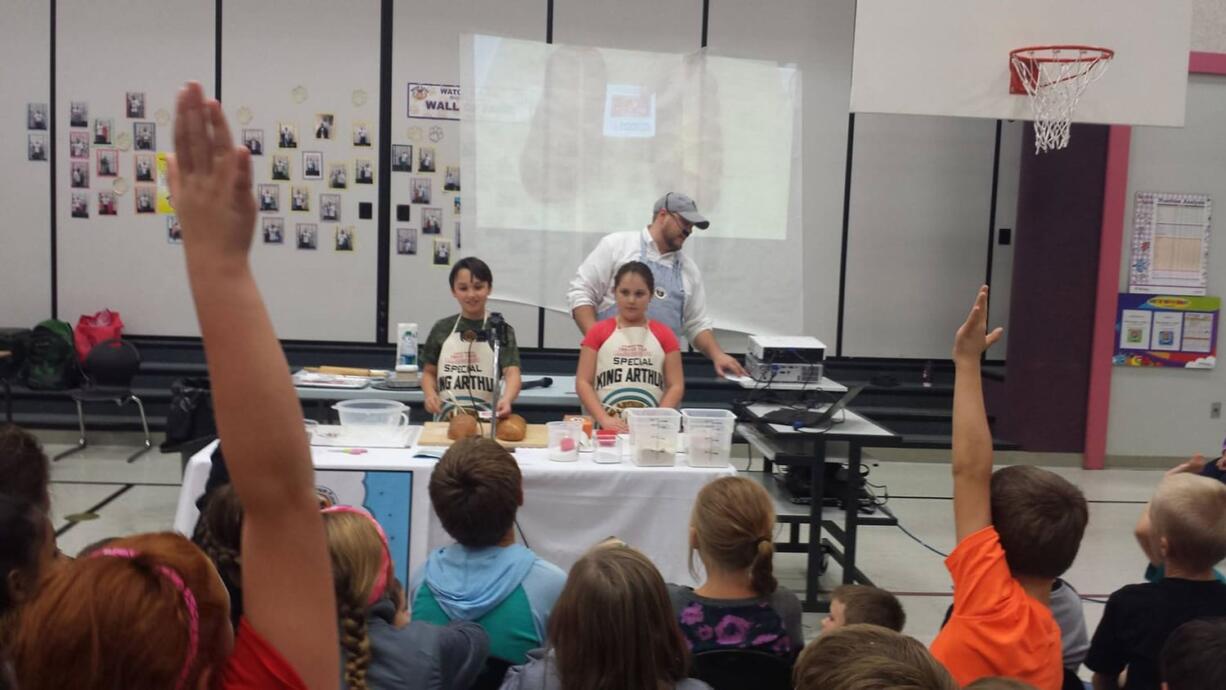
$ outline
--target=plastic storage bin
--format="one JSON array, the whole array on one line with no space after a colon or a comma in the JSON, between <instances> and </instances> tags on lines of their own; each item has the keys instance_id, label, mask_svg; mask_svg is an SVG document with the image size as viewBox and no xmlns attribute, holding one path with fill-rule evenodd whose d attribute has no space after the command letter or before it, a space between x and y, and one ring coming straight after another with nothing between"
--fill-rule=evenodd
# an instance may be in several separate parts
<instances>
[{"instance_id":1,"label":"plastic storage bin","mask_svg":"<svg viewBox=\"0 0 1226 690\"><path fill-rule=\"evenodd\" d=\"M550 460L561 462L573 462L578 460L578 451L581 441L586 438L584 433L582 420L574 420L570 421L553 421L546 424L548 435L548 456Z\"/></svg>"},{"instance_id":2,"label":"plastic storage bin","mask_svg":"<svg viewBox=\"0 0 1226 690\"><path fill-rule=\"evenodd\" d=\"M670 466L675 464L678 440L681 424L681 415L677 410L665 408L632 408L626 411L630 435L632 462L641 466Z\"/></svg>"},{"instance_id":3,"label":"plastic storage bin","mask_svg":"<svg viewBox=\"0 0 1226 690\"><path fill-rule=\"evenodd\" d=\"M399 402L375 399L359 399L343 401L332 406L338 413L341 426L346 427L384 427L393 428L409 424L409 419L406 406Z\"/></svg>"},{"instance_id":4,"label":"plastic storage bin","mask_svg":"<svg viewBox=\"0 0 1226 690\"><path fill-rule=\"evenodd\" d=\"M729 462L732 438L736 417L731 411L719 409L682 409L681 414L683 422L688 464L695 467L726 467Z\"/></svg>"}]
</instances>

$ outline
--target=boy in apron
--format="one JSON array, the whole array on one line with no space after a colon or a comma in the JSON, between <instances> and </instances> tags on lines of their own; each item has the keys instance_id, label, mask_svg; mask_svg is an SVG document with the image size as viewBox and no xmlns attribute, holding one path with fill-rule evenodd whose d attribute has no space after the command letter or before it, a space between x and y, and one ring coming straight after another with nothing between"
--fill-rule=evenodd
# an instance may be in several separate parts
<instances>
[{"instance_id":1,"label":"boy in apron","mask_svg":"<svg viewBox=\"0 0 1226 690\"><path fill-rule=\"evenodd\" d=\"M631 261L621 267L613 278L617 312L605 316L589 330L582 343L576 378L576 390L583 405L602 428L626 431L627 425L621 414L629 408L676 407L684 395L684 381L678 340L670 326L648 317L650 305L660 280L675 280L671 267Z\"/></svg>"},{"instance_id":2,"label":"boy in apron","mask_svg":"<svg viewBox=\"0 0 1226 690\"><path fill-rule=\"evenodd\" d=\"M449 276L452 293L461 307L461 313L441 319L432 328L419 353L423 368L421 383L425 399L425 408L439 421L448 421L458 409L473 414L483 411L493 411L495 366L501 370L503 387L496 412L500 419L511 413L511 406L521 389L520 359L513 328L507 326L507 344L500 349L500 361L495 364L492 348L488 342L478 341L476 336L486 329L486 305L492 285L492 273L486 263L474 257L466 257L454 263Z\"/></svg>"}]
</instances>

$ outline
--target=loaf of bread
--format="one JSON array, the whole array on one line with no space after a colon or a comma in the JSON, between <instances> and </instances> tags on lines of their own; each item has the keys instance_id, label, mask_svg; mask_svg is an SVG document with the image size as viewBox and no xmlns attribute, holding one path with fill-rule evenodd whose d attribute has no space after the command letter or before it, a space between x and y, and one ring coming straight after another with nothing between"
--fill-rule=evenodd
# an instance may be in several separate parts
<instances>
[{"instance_id":1,"label":"loaf of bread","mask_svg":"<svg viewBox=\"0 0 1226 690\"><path fill-rule=\"evenodd\" d=\"M480 434L478 420L473 416L458 411L451 419L448 428L448 439L457 440L472 436L476 436Z\"/></svg>"},{"instance_id":2,"label":"loaf of bread","mask_svg":"<svg viewBox=\"0 0 1226 690\"><path fill-rule=\"evenodd\" d=\"M526 437L527 425L526 420L521 416L517 414L511 414L505 419L499 421L497 427L496 435L499 440L511 442L516 442L521 441Z\"/></svg>"}]
</instances>

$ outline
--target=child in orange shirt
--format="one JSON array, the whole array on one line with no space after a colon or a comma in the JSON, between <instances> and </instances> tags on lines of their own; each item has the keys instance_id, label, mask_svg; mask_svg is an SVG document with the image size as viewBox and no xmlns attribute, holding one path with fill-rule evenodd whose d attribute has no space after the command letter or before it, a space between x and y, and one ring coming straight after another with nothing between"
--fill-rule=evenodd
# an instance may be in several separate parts
<instances>
[{"instance_id":1,"label":"child in orange shirt","mask_svg":"<svg viewBox=\"0 0 1226 690\"><path fill-rule=\"evenodd\" d=\"M1052 584L1074 561L1088 518L1087 504L1080 490L1056 474L1031 466L1013 466L992 472L992 440L983 402L980 366L981 355L1002 336L1002 328L986 333L988 287L983 286L965 323L958 329L953 350L956 372L953 419L952 465L957 546L945 562L954 581L954 611L930 649L962 686L989 675L1020 679L1042 690L1060 690L1063 677L1060 631L1048 606Z\"/></svg>"}]
</instances>

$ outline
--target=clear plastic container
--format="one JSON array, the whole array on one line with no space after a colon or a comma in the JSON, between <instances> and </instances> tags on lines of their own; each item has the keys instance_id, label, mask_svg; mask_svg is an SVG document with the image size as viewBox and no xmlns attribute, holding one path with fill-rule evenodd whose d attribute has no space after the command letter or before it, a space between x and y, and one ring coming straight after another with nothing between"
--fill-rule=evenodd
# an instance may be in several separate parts
<instances>
[{"instance_id":1,"label":"clear plastic container","mask_svg":"<svg viewBox=\"0 0 1226 690\"><path fill-rule=\"evenodd\" d=\"M595 450L593 460L598 463L607 464L616 464L621 462L622 448L619 442L619 436L615 433L606 433L602 431L596 434L594 438Z\"/></svg>"},{"instance_id":2,"label":"clear plastic container","mask_svg":"<svg viewBox=\"0 0 1226 690\"><path fill-rule=\"evenodd\" d=\"M626 410L631 442L631 456L634 463L641 466L670 466L675 464L678 440L681 426L681 415L677 410L666 408L633 408Z\"/></svg>"},{"instance_id":3,"label":"clear plastic container","mask_svg":"<svg viewBox=\"0 0 1226 690\"><path fill-rule=\"evenodd\" d=\"M356 399L336 403L333 407L338 413L341 426L348 427L356 426L371 427L394 427L407 425L409 421L407 407L400 402L376 399Z\"/></svg>"},{"instance_id":4,"label":"clear plastic container","mask_svg":"<svg viewBox=\"0 0 1226 690\"><path fill-rule=\"evenodd\" d=\"M550 460L561 462L573 462L578 460L578 452L581 441L586 437L583 431L583 423L580 419L570 421L553 421L546 424L548 435L548 456Z\"/></svg>"},{"instance_id":5,"label":"clear plastic container","mask_svg":"<svg viewBox=\"0 0 1226 690\"><path fill-rule=\"evenodd\" d=\"M682 409L681 413L683 421L688 464L695 467L726 467L729 462L732 438L736 417L731 411L719 409Z\"/></svg>"}]
</instances>

